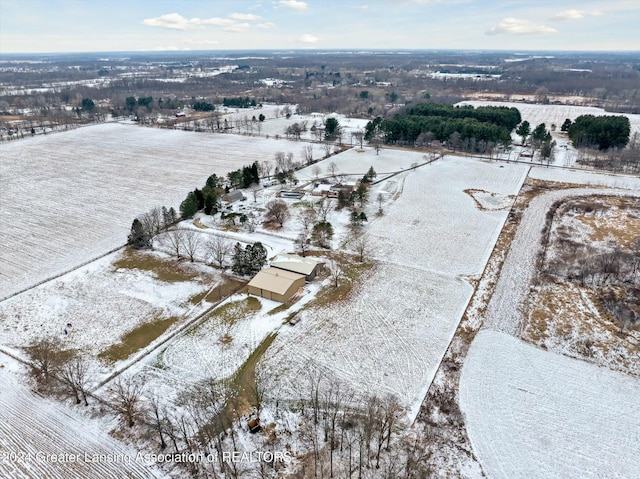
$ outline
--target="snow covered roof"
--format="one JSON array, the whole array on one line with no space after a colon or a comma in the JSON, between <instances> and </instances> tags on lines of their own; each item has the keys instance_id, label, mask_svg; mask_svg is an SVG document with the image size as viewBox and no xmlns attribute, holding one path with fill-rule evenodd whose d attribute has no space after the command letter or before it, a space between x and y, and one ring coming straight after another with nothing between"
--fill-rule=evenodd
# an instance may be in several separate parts
<instances>
[{"instance_id":1,"label":"snow covered roof","mask_svg":"<svg viewBox=\"0 0 640 479\"><path fill-rule=\"evenodd\" d=\"M291 254L282 254L277 256L271 263L271 266L285 270L292 271L299 274L308 275L312 273L314 269L319 263L318 261Z\"/></svg>"},{"instance_id":2,"label":"snow covered roof","mask_svg":"<svg viewBox=\"0 0 640 479\"><path fill-rule=\"evenodd\" d=\"M225 194L224 199L229 202L234 202L243 199L244 197L243 193L239 190L235 190Z\"/></svg>"},{"instance_id":3,"label":"snow covered roof","mask_svg":"<svg viewBox=\"0 0 640 479\"><path fill-rule=\"evenodd\" d=\"M304 278L304 275L275 268L268 268L258 272L248 284L248 286L270 291L279 294L285 294L291 285L297 280Z\"/></svg>"}]
</instances>

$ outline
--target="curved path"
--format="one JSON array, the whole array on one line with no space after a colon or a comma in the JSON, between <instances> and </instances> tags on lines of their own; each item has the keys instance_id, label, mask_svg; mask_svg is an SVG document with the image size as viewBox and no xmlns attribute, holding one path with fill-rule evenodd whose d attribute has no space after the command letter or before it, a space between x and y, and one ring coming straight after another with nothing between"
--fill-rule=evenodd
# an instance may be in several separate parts
<instances>
[{"instance_id":1,"label":"curved path","mask_svg":"<svg viewBox=\"0 0 640 479\"><path fill-rule=\"evenodd\" d=\"M536 257L540 249L542 232L545 222L547 213L555 201L577 197L594 195L621 196L633 196L640 197L640 192L627 190L607 188L578 188L574 189L552 191L533 199L524 213L502 268L499 278L485 314L484 328L499 330L518 337L522 324L522 314L521 307L527 296L536 268Z\"/></svg>"}]
</instances>

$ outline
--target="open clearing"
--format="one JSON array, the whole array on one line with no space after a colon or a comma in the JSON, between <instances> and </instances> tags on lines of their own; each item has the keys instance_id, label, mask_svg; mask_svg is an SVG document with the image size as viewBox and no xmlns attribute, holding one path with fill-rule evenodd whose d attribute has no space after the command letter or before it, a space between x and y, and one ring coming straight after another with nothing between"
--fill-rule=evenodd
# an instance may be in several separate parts
<instances>
[{"instance_id":1,"label":"open clearing","mask_svg":"<svg viewBox=\"0 0 640 479\"><path fill-rule=\"evenodd\" d=\"M165 328L175 320L178 326L188 319L194 317L206 307L207 303L198 304L194 298L208 291L221 281L220 275L212 268L199 264L179 263L158 253L144 253L151 258L155 258L154 264L171 268L172 277L160 279L151 271L125 266L135 264L142 265L141 261L134 262L129 253L118 252L106 256L90 264L0 303L0 343L18 349L37 339L48 337L59 338L64 349L75 349L94 356L114 345L119 345L122 337L142 326L164 321ZM146 346L155 337L148 337L148 341L139 346ZM124 350L118 359L127 359Z\"/></svg>"},{"instance_id":2,"label":"open clearing","mask_svg":"<svg viewBox=\"0 0 640 479\"><path fill-rule=\"evenodd\" d=\"M526 175L527 167L520 165L502 165L457 157L447 157L406 176L402 194L385 212L384 216L371 222L368 228L371 241L371 254L379 263L345 301L330 307L310 308L300 314L301 319L295 327L282 330L263 359L262 366L274 383L269 394L294 399L300 396L300 384L308 384L308 370L318 368L359 393L395 393L414 416L473 292L473 286L465 278L481 274L507 215L507 210L490 211L478 208L474 199L464 191L472 187L506 197L517 193Z\"/></svg>"},{"instance_id":3,"label":"open clearing","mask_svg":"<svg viewBox=\"0 0 640 479\"><path fill-rule=\"evenodd\" d=\"M494 331L482 331L476 337L468 353L460 380L460 407L465 415L467 431L476 454L489 477L510 479L535 477L554 478L602 477L613 478L638 478L638 445L640 441L640 412L634 399L640 397L640 380L629 376L557 354L540 350L506 334Z\"/></svg>"},{"instance_id":4,"label":"open clearing","mask_svg":"<svg viewBox=\"0 0 640 479\"><path fill-rule=\"evenodd\" d=\"M305 143L234 135L195 133L116 124L101 124L67 132L2 143L0 149L1 157L0 180L3 190L0 196L0 299L15 293L103 254L125 243L133 218L157 205L177 208L190 190L203 186L207 177L214 173L221 175L255 161L273 160L275 152L292 152L297 160ZM314 157L321 158L320 146L314 144Z\"/></svg>"}]
</instances>

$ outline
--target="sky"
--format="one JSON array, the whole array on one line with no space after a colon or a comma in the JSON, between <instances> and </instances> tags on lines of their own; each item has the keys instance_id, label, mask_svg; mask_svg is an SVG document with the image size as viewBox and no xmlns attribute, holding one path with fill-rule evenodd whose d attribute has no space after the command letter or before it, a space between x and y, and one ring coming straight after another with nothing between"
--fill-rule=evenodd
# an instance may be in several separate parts
<instances>
[{"instance_id":1,"label":"sky","mask_svg":"<svg viewBox=\"0 0 640 479\"><path fill-rule=\"evenodd\" d=\"M22 53L193 50L387 49L396 50L444 49L541 51L560 50L605 51L640 51L640 0L304 0L0 0L0 53Z\"/></svg>"}]
</instances>

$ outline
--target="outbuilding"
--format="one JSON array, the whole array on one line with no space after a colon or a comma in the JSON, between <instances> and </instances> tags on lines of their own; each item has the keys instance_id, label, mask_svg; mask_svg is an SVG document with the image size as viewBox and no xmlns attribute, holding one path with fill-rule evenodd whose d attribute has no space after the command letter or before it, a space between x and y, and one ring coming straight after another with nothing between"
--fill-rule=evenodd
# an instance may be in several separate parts
<instances>
[{"instance_id":1,"label":"outbuilding","mask_svg":"<svg viewBox=\"0 0 640 479\"><path fill-rule=\"evenodd\" d=\"M266 269L259 271L248 284L248 293L253 295L280 302L287 302L300 288L304 287L305 281L305 275L281 269L271 267Z\"/></svg>"},{"instance_id":2,"label":"outbuilding","mask_svg":"<svg viewBox=\"0 0 640 479\"><path fill-rule=\"evenodd\" d=\"M235 190L228 193L227 193L223 196L223 200L226 202L231 203L238 201L240 201L246 199L243 194L240 190Z\"/></svg>"},{"instance_id":3,"label":"outbuilding","mask_svg":"<svg viewBox=\"0 0 640 479\"><path fill-rule=\"evenodd\" d=\"M321 263L313 259L293 254L282 254L275 257L271 264L272 267L296 273L305 275L306 281L312 281L315 277Z\"/></svg>"}]
</instances>

